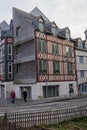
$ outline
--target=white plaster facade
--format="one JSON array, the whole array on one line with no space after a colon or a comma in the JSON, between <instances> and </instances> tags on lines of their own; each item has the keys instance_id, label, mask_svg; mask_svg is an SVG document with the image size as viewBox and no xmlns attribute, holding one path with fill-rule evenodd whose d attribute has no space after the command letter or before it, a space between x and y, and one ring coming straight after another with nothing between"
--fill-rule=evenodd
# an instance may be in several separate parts
<instances>
[{"instance_id":1,"label":"white plaster facade","mask_svg":"<svg viewBox=\"0 0 87 130\"><path fill-rule=\"evenodd\" d=\"M10 92L14 89L13 86L13 82L11 81L9 82L0 82L0 98L10 98Z\"/></svg>"},{"instance_id":2,"label":"white plaster facade","mask_svg":"<svg viewBox=\"0 0 87 130\"><path fill-rule=\"evenodd\" d=\"M34 100L38 99L39 97L43 97L43 86L47 85L51 86L49 85L58 85L59 87L59 97L68 97L69 95L69 84L73 84L74 93L73 96L76 96L78 92L77 87L77 82L75 81L64 81L66 82L62 81L64 82L48 82L47 84L43 82L42 83L30 84L24 85L26 84L22 85L24 84L15 85L17 84L14 85L14 90L16 93L16 98L22 99L21 98L21 89L19 88L27 86L25 87L31 87L31 99Z\"/></svg>"},{"instance_id":3,"label":"white plaster facade","mask_svg":"<svg viewBox=\"0 0 87 130\"><path fill-rule=\"evenodd\" d=\"M77 51L76 49L76 63L77 77L78 85L82 84L83 83L87 82L87 51L86 50L82 50L78 49ZM80 71L83 70L84 72L84 77L81 77L80 75ZM80 56L84 57L83 58L83 63L80 63L80 58L79 60Z\"/></svg>"}]
</instances>

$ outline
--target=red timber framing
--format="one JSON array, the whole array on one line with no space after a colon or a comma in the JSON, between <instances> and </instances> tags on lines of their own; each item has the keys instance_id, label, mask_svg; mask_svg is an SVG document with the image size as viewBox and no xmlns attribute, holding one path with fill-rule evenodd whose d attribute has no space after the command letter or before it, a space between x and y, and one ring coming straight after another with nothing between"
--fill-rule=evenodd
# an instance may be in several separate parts
<instances>
[{"instance_id":1,"label":"red timber framing","mask_svg":"<svg viewBox=\"0 0 87 130\"><path fill-rule=\"evenodd\" d=\"M48 35L38 31L35 32L36 46L36 57L37 69L36 67L37 71L37 81L39 82L43 82L47 80L49 82L54 82L69 81L75 81L76 79L75 58L75 53L74 46L73 42L69 41L66 39L59 38L51 35ZM46 60L47 68L47 73L45 74L40 74L39 71L39 60ZM38 47L38 39L41 39L46 41L46 52L39 52ZM54 74L53 71L53 61L58 61L59 63L60 69L60 73L58 74ZM54 43L58 44L58 55L54 55L52 52L52 44ZM72 56L70 57L66 57L66 46L70 47L72 51ZM72 74L68 74L67 63L72 63L73 69L73 70Z\"/></svg>"}]
</instances>

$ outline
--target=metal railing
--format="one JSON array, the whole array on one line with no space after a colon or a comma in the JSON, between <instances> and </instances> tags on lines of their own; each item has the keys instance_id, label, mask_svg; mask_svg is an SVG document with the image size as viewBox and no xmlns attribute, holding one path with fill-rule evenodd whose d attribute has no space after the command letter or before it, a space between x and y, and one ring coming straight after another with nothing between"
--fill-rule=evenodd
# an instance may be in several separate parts
<instances>
[{"instance_id":1,"label":"metal railing","mask_svg":"<svg viewBox=\"0 0 87 130\"><path fill-rule=\"evenodd\" d=\"M9 129L6 129L6 130L11 130L10 127L13 127L13 129L12 130L17 130L17 128L20 128L21 130L26 128L28 129L28 128L31 128L35 126L39 126L39 125L51 125L51 124L55 124L63 121L69 120L77 117L81 117L81 116L87 116L87 105L86 106L80 106L80 107L72 107L72 108L52 109L52 110L47 110L47 111L38 111L38 112L18 112L18 113L6 113L5 116L0 116L0 121L2 121L2 123L0 123L0 128L1 128L1 125L4 124L4 127L5 127L6 124L9 127ZM0 130L2 130L2 129L0 129ZM3 130L5 130L4 128ZM18 130L19 130L19 129Z\"/></svg>"}]
</instances>

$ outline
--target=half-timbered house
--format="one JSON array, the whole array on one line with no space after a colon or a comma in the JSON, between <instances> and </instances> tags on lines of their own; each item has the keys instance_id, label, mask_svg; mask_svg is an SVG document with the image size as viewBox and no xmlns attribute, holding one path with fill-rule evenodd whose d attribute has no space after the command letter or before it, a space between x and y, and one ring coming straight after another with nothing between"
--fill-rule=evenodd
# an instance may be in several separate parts
<instances>
[{"instance_id":1,"label":"half-timbered house","mask_svg":"<svg viewBox=\"0 0 87 130\"><path fill-rule=\"evenodd\" d=\"M14 42L13 46L14 54L14 90L15 88L17 98L22 98L22 94L23 88L25 88L26 87L29 99L34 99L52 97L67 97L73 95L73 96L77 95L77 90L76 73L76 69L75 52L74 43L70 35L70 31L68 27L61 29L57 26L55 22L50 22L50 21L37 7L34 9L29 13L20 10L15 8L13 8L13 16L14 36Z\"/></svg>"}]
</instances>

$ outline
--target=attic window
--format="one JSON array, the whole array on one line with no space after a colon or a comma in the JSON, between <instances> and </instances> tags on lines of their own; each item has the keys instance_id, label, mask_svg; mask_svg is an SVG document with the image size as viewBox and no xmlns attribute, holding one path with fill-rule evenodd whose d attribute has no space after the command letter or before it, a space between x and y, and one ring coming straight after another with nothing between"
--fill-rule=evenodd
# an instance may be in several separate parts
<instances>
[{"instance_id":1,"label":"attic window","mask_svg":"<svg viewBox=\"0 0 87 130\"><path fill-rule=\"evenodd\" d=\"M69 30L66 30L66 37L69 41L70 38L70 35Z\"/></svg>"},{"instance_id":2,"label":"attic window","mask_svg":"<svg viewBox=\"0 0 87 130\"><path fill-rule=\"evenodd\" d=\"M85 44L85 49L87 49L87 41Z\"/></svg>"},{"instance_id":3,"label":"attic window","mask_svg":"<svg viewBox=\"0 0 87 130\"><path fill-rule=\"evenodd\" d=\"M39 29L42 33L44 30L44 26L42 22L39 22Z\"/></svg>"},{"instance_id":4,"label":"attic window","mask_svg":"<svg viewBox=\"0 0 87 130\"><path fill-rule=\"evenodd\" d=\"M52 34L55 36L57 36L57 29L54 27L52 27Z\"/></svg>"},{"instance_id":5,"label":"attic window","mask_svg":"<svg viewBox=\"0 0 87 130\"><path fill-rule=\"evenodd\" d=\"M19 36L20 32L20 27L19 25L16 29L16 36Z\"/></svg>"},{"instance_id":6,"label":"attic window","mask_svg":"<svg viewBox=\"0 0 87 130\"><path fill-rule=\"evenodd\" d=\"M78 46L79 48L83 48L83 46L82 42L78 42Z\"/></svg>"}]
</instances>

